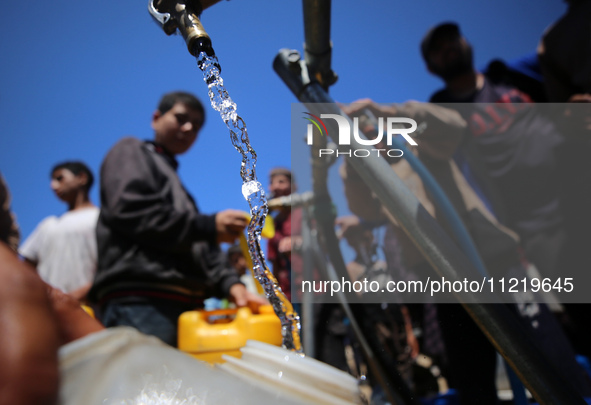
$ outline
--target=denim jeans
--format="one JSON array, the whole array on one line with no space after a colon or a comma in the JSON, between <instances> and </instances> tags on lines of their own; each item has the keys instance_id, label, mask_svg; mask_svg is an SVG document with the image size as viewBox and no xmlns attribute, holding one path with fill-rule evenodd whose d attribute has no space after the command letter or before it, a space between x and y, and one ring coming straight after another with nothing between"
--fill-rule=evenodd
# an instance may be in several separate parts
<instances>
[{"instance_id":1,"label":"denim jeans","mask_svg":"<svg viewBox=\"0 0 591 405\"><path fill-rule=\"evenodd\" d=\"M174 347L177 347L177 331L178 317L184 312L191 309L184 304L171 301L153 300L154 301L139 303L122 303L114 301L110 301L104 304L101 308L99 316L101 321L105 327L122 326L128 326L136 328L142 333L155 336L159 338L164 342Z\"/></svg>"}]
</instances>

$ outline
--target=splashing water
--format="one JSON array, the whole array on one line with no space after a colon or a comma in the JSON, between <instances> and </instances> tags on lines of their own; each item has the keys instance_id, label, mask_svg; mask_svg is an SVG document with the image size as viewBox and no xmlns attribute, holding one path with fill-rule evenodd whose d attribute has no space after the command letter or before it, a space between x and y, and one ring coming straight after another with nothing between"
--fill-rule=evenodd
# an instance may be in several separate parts
<instances>
[{"instance_id":1,"label":"splashing water","mask_svg":"<svg viewBox=\"0 0 591 405\"><path fill-rule=\"evenodd\" d=\"M260 244L261 233L268 210L267 202L263 188L256 178L256 154L249 141L246 126L243 120L236 112L236 105L229 96L224 86L216 56L210 56L202 51L197 58L198 65L208 86L208 92L212 107L219 112L222 119L230 131L232 144L242 155L241 168L240 172L243 183L242 192L249 205L252 218L247 229L247 237L249 252L253 262L253 273L261 285L281 322L284 348L298 352L302 351L299 332L300 328L299 318L292 305L283 293L271 271L267 267Z\"/></svg>"}]
</instances>

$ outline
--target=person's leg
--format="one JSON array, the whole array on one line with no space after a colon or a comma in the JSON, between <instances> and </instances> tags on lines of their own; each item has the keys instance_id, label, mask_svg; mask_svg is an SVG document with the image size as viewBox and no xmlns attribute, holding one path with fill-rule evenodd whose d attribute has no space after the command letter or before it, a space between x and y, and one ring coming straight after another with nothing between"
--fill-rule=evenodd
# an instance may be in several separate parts
<instances>
[{"instance_id":1,"label":"person's leg","mask_svg":"<svg viewBox=\"0 0 591 405\"><path fill-rule=\"evenodd\" d=\"M106 327L121 326L128 326L133 327L145 334L156 336L164 342L174 347L177 347L178 318L184 310L174 303L162 302L153 301L149 303L120 303L112 301L105 304L101 309L101 321Z\"/></svg>"},{"instance_id":2,"label":"person's leg","mask_svg":"<svg viewBox=\"0 0 591 405\"><path fill-rule=\"evenodd\" d=\"M534 304L523 305L510 307L516 314L525 327L525 330L530 334L532 343L536 345L540 351L544 355L555 372L571 384L573 388L582 396L587 397L591 397L591 385L581 366L576 362L574 350L555 317L549 310L545 304L532 303Z\"/></svg>"},{"instance_id":3,"label":"person's leg","mask_svg":"<svg viewBox=\"0 0 591 405\"><path fill-rule=\"evenodd\" d=\"M347 332L347 328L344 322L345 315L339 304L326 304L316 304L315 307L316 314L315 318L315 334L316 356L317 359L342 370L348 371L348 367L345 355L345 346L344 342Z\"/></svg>"},{"instance_id":4,"label":"person's leg","mask_svg":"<svg viewBox=\"0 0 591 405\"><path fill-rule=\"evenodd\" d=\"M450 387L458 389L461 405L493 405L498 404L495 381L496 373L496 351L464 309L460 304L439 304L437 310L449 365L450 377Z\"/></svg>"}]
</instances>

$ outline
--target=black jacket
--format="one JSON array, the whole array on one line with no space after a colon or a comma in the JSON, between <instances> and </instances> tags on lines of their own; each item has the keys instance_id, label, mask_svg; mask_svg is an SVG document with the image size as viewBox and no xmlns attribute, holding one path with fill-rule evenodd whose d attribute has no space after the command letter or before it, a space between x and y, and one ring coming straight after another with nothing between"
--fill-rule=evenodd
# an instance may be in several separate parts
<instances>
[{"instance_id":1,"label":"black jacket","mask_svg":"<svg viewBox=\"0 0 591 405\"><path fill-rule=\"evenodd\" d=\"M221 251L216 242L215 215L204 215L199 212L194 200L184 188L176 172L177 161L157 145L132 138L124 138L115 145L106 156L101 168L100 196L101 209L97 227L98 255L99 259L97 273L89 296L92 301L99 302L119 294L129 300L140 301L147 291L164 294L196 295L201 296L227 294L231 286L239 282L239 276L225 262Z\"/></svg>"}]
</instances>

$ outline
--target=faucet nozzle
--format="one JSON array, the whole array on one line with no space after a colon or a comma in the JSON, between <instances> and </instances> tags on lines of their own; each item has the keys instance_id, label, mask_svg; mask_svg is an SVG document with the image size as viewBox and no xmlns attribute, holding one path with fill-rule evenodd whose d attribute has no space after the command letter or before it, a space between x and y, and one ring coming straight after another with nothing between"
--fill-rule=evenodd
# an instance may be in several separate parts
<instances>
[{"instance_id":1,"label":"faucet nozzle","mask_svg":"<svg viewBox=\"0 0 591 405\"><path fill-rule=\"evenodd\" d=\"M215 54L211 45L211 40L200 21L199 16L202 11L202 6L200 2L195 0L149 0L148 9L153 18L160 24L167 35L172 35L178 29L185 40L189 52L194 56L198 56L200 52L204 52L211 56Z\"/></svg>"}]
</instances>

